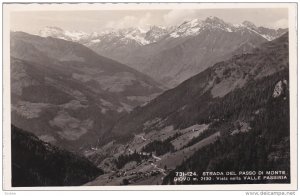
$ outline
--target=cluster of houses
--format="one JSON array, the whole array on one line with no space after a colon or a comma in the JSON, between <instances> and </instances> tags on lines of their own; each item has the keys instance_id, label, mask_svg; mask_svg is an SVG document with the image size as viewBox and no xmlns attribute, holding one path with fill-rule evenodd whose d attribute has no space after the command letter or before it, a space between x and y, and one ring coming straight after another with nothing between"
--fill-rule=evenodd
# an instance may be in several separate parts
<instances>
[{"instance_id":1,"label":"cluster of houses","mask_svg":"<svg viewBox=\"0 0 300 196\"><path fill-rule=\"evenodd\" d=\"M133 171L135 170L130 171L130 169L127 169L121 170L117 172L115 171L113 175L109 176L108 180L112 180L115 178L119 178L126 177L126 181L129 183L132 183L137 181L140 179L146 178L148 177L155 176L160 174L164 174L164 169L163 169L156 167L154 163L157 161L158 161L159 157L153 156L155 157L151 156L153 157L149 159L143 164L150 164L154 167L152 170L144 171L146 172L138 171ZM150 157L150 153L141 152L143 156L144 155L149 155ZM144 163L141 163L136 166L142 164Z\"/></svg>"},{"instance_id":2,"label":"cluster of houses","mask_svg":"<svg viewBox=\"0 0 300 196\"><path fill-rule=\"evenodd\" d=\"M109 176L109 180L113 180L115 177L118 178L122 177L126 177L126 178L130 184L131 183L138 181L140 179L149 177L158 175L162 172L158 170L153 170L145 172L137 171L133 171L129 173L130 172L124 171L120 171L115 175L113 175Z\"/></svg>"},{"instance_id":3,"label":"cluster of houses","mask_svg":"<svg viewBox=\"0 0 300 196\"><path fill-rule=\"evenodd\" d=\"M152 171L142 172L131 172L127 179L129 183L132 183L138 181L140 179L149 177L159 175L161 172L158 170L150 170Z\"/></svg>"}]
</instances>

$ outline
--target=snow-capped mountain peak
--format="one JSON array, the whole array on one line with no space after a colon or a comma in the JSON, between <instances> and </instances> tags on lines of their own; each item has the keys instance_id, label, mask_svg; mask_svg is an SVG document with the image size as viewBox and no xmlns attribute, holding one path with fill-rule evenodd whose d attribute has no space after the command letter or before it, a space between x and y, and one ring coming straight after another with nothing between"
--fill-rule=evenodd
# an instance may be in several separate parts
<instances>
[{"instance_id":1,"label":"snow-capped mountain peak","mask_svg":"<svg viewBox=\"0 0 300 196\"><path fill-rule=\"evenodd\" d=\"M231 24L227 23L226 23L222 20L216 17L209 17L204 20L199 19L195 19L188 21L183 22L183 23L170 34L170 37L176 38L179 37L184 36L182 37L190 36L194 36L198 34L202 31L204 30L208 30L217 29L229 32L230 32L234 31L232 30L233 26Z\"/></svg>"},{"instance_id":2,"label":"snow-capped mountain peak","mask_svg":"<svg viewBox=\"0 0 300 196\"><path fill-rule=\"evenodd\" d=\"M65 36L64 35L64 30L58 27L48 26L43 29L39 31L39 35L43 37L57 37L57 38Z\"/></svg>"},{"instance_id":3,"label":"snow-capped mountain peak","mask_svg":"<svg viewBox=\"0 0 300 196\"><path fill-rule=\"evenodd\" d=\"M90 47L99 44L109 43L122 46L120 45L132 44L136 46L142 46L157 42L162 39L168 38L175 39L182 37L195 36L204 31L222 31L231 33L232 32L248 32L257 34L270 41L278 37L287 31L286 29L281 29L277 30L264 27L258 27L250 21L245 21L241 24L234 24L228 23L217 17L211 16L204 19L200 19L198 18L186 21L177 26L166 27L160 26L149 26L146 28L138 27L134 27L122 29L107 29L101 32L88 33L80 31L72 31L64 30L58 27L46 27L38 33L43 37L53 37L70 41L78 42Z\"/></svg>"},{"instance_id":4,"label":"snow-capped mountain peak","mask_svg":"<svg viewBox=\"0 0 300 196\"><path fill-rule=\"evenodd\" d=\"M211 17L207 17L204 21L206 23L212 24L215 25L221 25L219 24L223 25L227 25L227 23L226 23L221 19L217 17L209 16Z\"/></svg>"},{"instance_id":5,"label":"snow-capped mountain peak","mask_svg":"<svg viewBox=\"0 0 300 196\"><path fill-rule=\"evenodd\" d=\"M256 25L249 21L245 21L241 24L244 25L246 27L248 27L252 29L257 29Z\"/></svg>"}]
</instances>

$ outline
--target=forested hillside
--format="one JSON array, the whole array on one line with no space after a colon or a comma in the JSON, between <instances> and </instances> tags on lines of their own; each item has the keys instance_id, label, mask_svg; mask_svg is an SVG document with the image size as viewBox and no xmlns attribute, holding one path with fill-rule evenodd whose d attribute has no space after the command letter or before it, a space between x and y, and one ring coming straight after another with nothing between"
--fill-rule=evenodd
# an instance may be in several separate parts
<instances>
[{"instance_id":1,"label":"forested hillside","mask_svg":"<svg viewBox=\"0 0 300 196\"><path fill-rule=\"evenodd\" d=\"M67 151L51 145L38 139L36 136L31 133L27 132L12 125L11 140L12 142L11 146L12 150L12 186L16 187L49 186L78 186L92 180L103 173L103 171L95 166L85 158L74 154Z\"/></svg>"},{"instance_id":2,"label":"forested hillside","mask_svg":"<svg viewBox=\"0 0 300 196\"><path fill-rule=\"evenodd\" d=\"M289 92L287 83L289 71L285 70L278 73L260 80L252 82L244 88L236 90L227 96L214 111L214 117L224 119L224 123L221 122L215 131L221 131L221 138L215 142L201 149L175 169L164 179L164 184L174 184L173 180L176 171L194 171L200 174L206 171L216 171L220 172L233 171L273 171L285 171L289 177L290 168L289 139L290 134L289 129ZM235 126L235 118L245 117L250 118L249 130L243 132L240 127ZM222 124L227 124L231 123L231 129L223 129ZM269 182L283 182L288 183L289 179L285 180L274 180ZM210 183L214 184L219 182L212 180L213 181L197 182L198 183ZM233 181L230 183L245 183L245 181ZM268 182L267 179L258 183ZM281 86L280 91L275 86ZM257 181L252 182L257 184Z\"/></svg>"}]
</instances>

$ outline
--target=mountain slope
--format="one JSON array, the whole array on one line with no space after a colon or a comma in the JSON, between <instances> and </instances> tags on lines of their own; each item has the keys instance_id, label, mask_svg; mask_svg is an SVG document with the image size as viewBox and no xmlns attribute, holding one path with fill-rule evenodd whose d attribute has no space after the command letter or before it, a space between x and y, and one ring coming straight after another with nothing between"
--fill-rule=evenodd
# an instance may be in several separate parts
<instances>
[{"instance_id":1,"label":"mountain slope","mask_svg":"<svg viewBox=\"0 0 300 196\"><path fill-rule=\"evenodd\" d=\"M44 38L20 32L11 33L11 72L12 106L12 123L19 127L31 131L44 140L69 149L70 150L77 150L93 144L105 131L109 129L114 122L121 115L131 110L136 106L146 102L161 91L157 83L145 75L140 73L135 70L117 62L98 55L88 48L77 43L67 41L53 38Z\"/></svg>"},{"instance_id":2,"label":"mountain slope","mask_svg":"<svg viewBox=\"0 0 300 196\"><path fill-rule=\"evenodd\" d=\"M259 79L273 74L288 68L288 33L273 41L262 44L259 48L255 49L250 53L246 54L237 55L230 59L216 64L197 75L184 82L176 88L167 91L146 105L137 108L128 115L118 121L112 131L121 134L132 134L136 132L140 132L154 130L159 130L166 126L172 125L176 128L181 127L187 127L197 123L205 123L212 120L214 113L218 113L218 104L222 98L234 90L244 87L250 81Z\"/></svg>"},{"instance_id":3,"label":"mountain slope","mask_svg":"<svg viewBox=\"0 0 300 196\"><path fill-rule=\"evenodd\" d=\"M124 182L131 184L175 184L192 183L196 184L219 183L241 183L245 184L256 183L288 183L290 174L289 165L289 78L289 70L288 33L270 42L265 43L250 53L237 55L228 60L218 63L199 74L186 81L177 87L167 91L146 105L135 109L128 115L120 119L111 132L123 139L111 141L105 145L99 146L86 154L89 159L103 168L106 173L89 183L89 185L114 185ZM177 171L184 172L197 172L199 180L202 173L210 171L221 172L235 171L242 180L216 180L213 176L211 181L175 182L174 178ZM266 178L255 181L244 179L245 175L238 174L239 171L271 171L281 171L285 173L282 178L272 178L265 173Z\"/></svg>"},{"instance_id":4,"label":"mountain slope","mask_svg":"<svg viewBox=\"0 0 300 196\"><path fill-rule=\"evenodd\" d=\"M76 186L81 185L89 181L104 173L102 170L96 167L84 157L80 157L67 151L60 149L40 140L34 135L12 125L11 135L12 155L12 186L15 187L49 186Z\"/></svg>"},{"instance_id":5,"label":"mountain slope","mask_svg":"<svg viewBox=\"0 0 300 196\"><path fill-rule=\"evenodd\" d=\"M218 105L219 110L219 117L226 118L226 123L232 123L231 128L225 128L225 122L221 122L215 131L219 131L222 133L220 139L213 143L197 151L190 157L181 163L164 178L163 183L166 184L218 184L223 183L230 184L249 184L253 183L257 184L266 183L290 183L290 137L289 114L289 91L287 81L289 77L287 68L270 76L251 82L243 88L235 91ZM232 171L236 173L235 180L224 179L220 181L213 177L211 181L197 181L180 183L173 180L177 171L191 171L195 172L200 176L206 171L225 172ZM264 173L259 180L249 180L243 174L239 174L240 171L263 171ZM239 116L239 118L248 116L249 128L245 130L242 126L238 127L233 118L227 118L233 116ZM269 175L266 171L282 171L282 175Z\"/></svg>"}]
</instances>

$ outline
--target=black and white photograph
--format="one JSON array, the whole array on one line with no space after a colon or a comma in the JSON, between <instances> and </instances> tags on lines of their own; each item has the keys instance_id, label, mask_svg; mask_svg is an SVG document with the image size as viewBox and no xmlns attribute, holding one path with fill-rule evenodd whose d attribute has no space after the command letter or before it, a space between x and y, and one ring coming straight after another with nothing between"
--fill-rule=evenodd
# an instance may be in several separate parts
<instances>
[{"instance_id":1,"label":"black and white photograph","mask_svg":"<svg viewBox=\"0 0 300 196\"><path fill-rule=\"evenodd\" d=\"M237 190L240 186L249 189L257 187L295 189L297 182L297 61L296 46L297 4L293 3L234 3L202 3L190 4L186 3L112 4L26 4L8 3L3 5L3 52L4 56L3 69L3 109L4 176L5 187L17 190L25 188L31 189L69 187L73 189L128 189L182 189L200 189L204 187L230 187Z\"/></svg>"}]
</instances>

